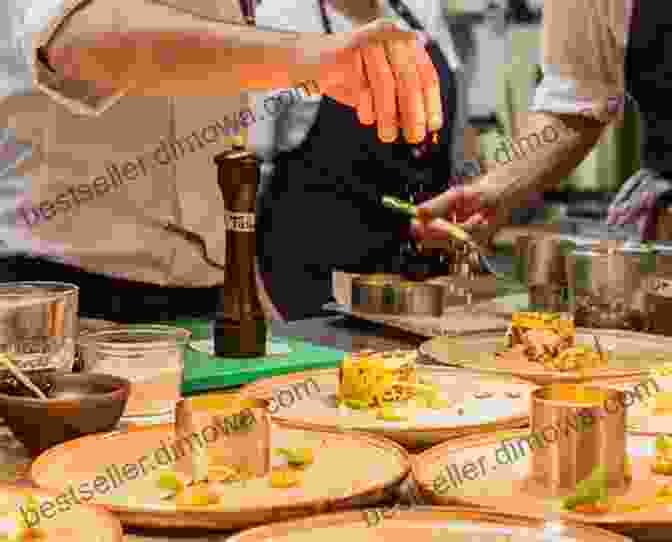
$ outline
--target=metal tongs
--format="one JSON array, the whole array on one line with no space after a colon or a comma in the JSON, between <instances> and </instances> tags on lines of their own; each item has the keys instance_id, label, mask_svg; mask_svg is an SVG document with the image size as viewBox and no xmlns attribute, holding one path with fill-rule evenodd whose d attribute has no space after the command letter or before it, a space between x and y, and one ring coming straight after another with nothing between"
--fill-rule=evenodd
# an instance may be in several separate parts
<instances>
[{"instance_id":1,"label":"metal tongs","mask_svg":"<svg viewBox=\"0 0 672 542\"><path fill-rule=\"evenodd\" d=\"M452 236L454 240L462 243L470 249L475 251L478 255L481 267L490 274L497 275L495 268L486 256L487 250L479 243L466 231L458 225L454 223L446 222L445 226L448 233ZM381 200L384 207L401 213L425 223L432 219L418 210L418 207L413 204L388 195L384 195Z\"/></svg>"}]
</instances>

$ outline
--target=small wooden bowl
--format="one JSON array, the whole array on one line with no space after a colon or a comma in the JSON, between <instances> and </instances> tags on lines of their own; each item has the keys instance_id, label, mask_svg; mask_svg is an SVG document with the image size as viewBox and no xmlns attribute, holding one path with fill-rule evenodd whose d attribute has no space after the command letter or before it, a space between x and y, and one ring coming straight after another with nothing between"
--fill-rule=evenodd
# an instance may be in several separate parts
<instances>
[{"instance_id":1,"label":"small wooden bowl","mask_svg":"<svg viewBox=\"0 0 672 542\"><path fill-rule=\"evenodd\" d=\"M58 444L89 434L111 430L115 428L125 409L131 385L128 380L110 375L93 374L54 373L46 377L53 387L46 400L36 398L15 396L0 393L0 412L14 435L28 450L32 455L36 455Z\"/></svg>"}]
</instances>

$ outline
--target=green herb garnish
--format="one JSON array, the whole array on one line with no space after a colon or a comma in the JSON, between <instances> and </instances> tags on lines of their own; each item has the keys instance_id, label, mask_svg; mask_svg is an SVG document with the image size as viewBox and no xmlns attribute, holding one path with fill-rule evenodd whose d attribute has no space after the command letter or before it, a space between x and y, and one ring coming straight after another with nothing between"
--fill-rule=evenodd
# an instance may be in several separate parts
<instances>
[{"instance_id":1,"label":"green herb garnish","mask_svg":"<svg viewBox=\"0 0 672 542\"><path fill-rule=\"evenodd\" d=\"M369 405L368 401L353 399L344 399L343 404L352 409L361 410L369 409Z\"/></svg>"},{"instance_id":2,"label":"green herb garnish","mask_svg":"<svg viewBox=\"0 0 672 542\"><path fill-rule=\"evenodd\" d=\"M563 508L570 510L574 510L578 505L593 504L605 501L607 497L608 475L606 468L598 465L589 477L583 480L577 484L576 491L574 495L568 497L563 500Z\"/></svg>"},{"instance_id":3,"label":"green herb garnish","mask_svg":"<svg viewBox=\"0 0 672 542\"><path fill-rule=\"evenodd\" d=\"M392 407L388 406L383 406L379 411L378 417L385 421L403 421L408 418L402 414L396 409Z\"/></svg>"},{"instance_id":4,"label":"green herb garnish","mask_svg":"<svg viewBox=\"0 0 672 542\"><path fill-rule=\"evenodd\" d=\"M314 459L312 450L305 448L290 449L284 448L278 448L275 453L286 457L287 461L290 466L302 466L314 463Z\"/></svg>"},{"instance_id":5,"label":"green herb garnish","mask_svg":"<svg viewBox=\"0 0 672 542\"><path fill-rule=\"evenodd\" d=\"M666 451L672 449L672 436L663 434L659 434L656 438L656 442L655 446L657 451Z\"/></svg>"}]
</instances>

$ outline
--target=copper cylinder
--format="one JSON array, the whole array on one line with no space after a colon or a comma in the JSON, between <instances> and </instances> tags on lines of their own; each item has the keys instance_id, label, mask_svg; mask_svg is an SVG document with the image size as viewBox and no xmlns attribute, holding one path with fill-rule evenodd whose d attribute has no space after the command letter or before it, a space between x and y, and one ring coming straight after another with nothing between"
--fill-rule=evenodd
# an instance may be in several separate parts
<instances>
[{"instance_id":1,"label":"copper cylinder","mask_svg":"<svg viewBox=\"0 0 672 542\"><path fill-rule=\"evenodd\" d=\"M648 317L649 329L652 333L657 333L667 335L672 335L672 318L669 317L672 312L672 250L668 247L663 248L658 248L655 264L655 271L646 278L644 287L645 295L645 305Z\"/></svg>"},{"instance_id":2,"label":"copper cylinder","mask_svg":"<svg viewBox=\"0 0 672 542\"><path fill-rule=\"evenodd\" d=\"M396 275L362 275L352 279L352 306L354 310L370 313L394 315L398 314L441 317L443 311L444 289L442 285L429 282L419 282L405 281Z\"/></svg>"},{"instance_id":3,"label":"copper cylinder","mask_svg":"<svg viewBox=\"0 0 672 542\"><path fill-rule=\"evenodd\" d=\"M531 432L529 444L532 453L530 479L533 487L548 496L564 496L574 491L577 483L589 477L596 467L604 467L607 472L610 492L619 492L627 487L625 475L626 444L625 435L626 398L624 391L571 384L555 384L534 390L531 400Z\"/></svg>"},{"instance_id":4,"label":"copper cylinder","mask_svg":"<svg viewBox=\"0 0 672 542\"><path fill-rule=\"evenodd\" d=\"M199 396L183 398L176 404L175 441L170 447L176 458L176 470L189 479L196 481L202 481L209 478L209 471L213 468L229 467L261 478L270 471L271 457L271 428L270 415L268 411L269 400L245 398L236 394L218 393L207 393ZM239 422L241 417L251 418L254 423L247 423L244 428Z\"/></svg>"},{"instance_id":5,"label":"copper cylinder","mask_svg":"<svg viewBox=\"0 0 672 542\"><path fill-rule=\"evenodd\" d=\"M528 286L530 297L530 305L537 310L552 312L563 312L568 310L568 304L567 293L568 281L565 261L567 256L576 245L574 240L565 236L549 234L542 234L533 236L523 236L517 239L515 250L517 265L516 275L519 280Z\"/></svg>"}]
</instances>

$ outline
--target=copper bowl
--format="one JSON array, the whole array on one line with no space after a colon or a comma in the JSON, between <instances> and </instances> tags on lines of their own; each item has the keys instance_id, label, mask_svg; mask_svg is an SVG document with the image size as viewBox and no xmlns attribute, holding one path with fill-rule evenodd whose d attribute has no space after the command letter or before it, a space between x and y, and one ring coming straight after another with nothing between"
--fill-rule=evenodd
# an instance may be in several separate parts
<instances>
[{"instance_id":1,"label":"copper bowl","mask_svg":"<svg viewBox=\"0 0 672 542\"><path fill-rule=\"evenodd\" d=\"M29 397L8 395L0 393L0 413L15 436L27 449L32 455L36 455L58 444L89 434L108 431L115 428L125 409L131 386L129 380L109 375L95 374L52 373L45 377L51 385L47 400Z\"/></svg>"}]
</instances>

